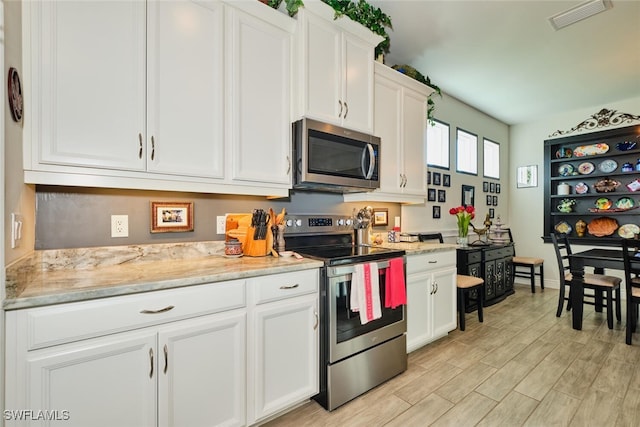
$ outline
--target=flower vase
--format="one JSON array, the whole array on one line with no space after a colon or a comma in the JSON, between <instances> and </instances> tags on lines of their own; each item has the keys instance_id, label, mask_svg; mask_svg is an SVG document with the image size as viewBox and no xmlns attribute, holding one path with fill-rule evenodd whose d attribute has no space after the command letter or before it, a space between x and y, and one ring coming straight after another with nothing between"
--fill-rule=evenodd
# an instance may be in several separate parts
<instances>
[{"instance_id":1,"label":"flower vase","mask_svg":"<svg viewBox=\"0 0 640 427\"><path fill-rule=\"evenodd\" d=\"M457 238L456 243L461 247L467 247L468 245L468 236L460 236L460 234Z\"/></svg>"}]
</instances>

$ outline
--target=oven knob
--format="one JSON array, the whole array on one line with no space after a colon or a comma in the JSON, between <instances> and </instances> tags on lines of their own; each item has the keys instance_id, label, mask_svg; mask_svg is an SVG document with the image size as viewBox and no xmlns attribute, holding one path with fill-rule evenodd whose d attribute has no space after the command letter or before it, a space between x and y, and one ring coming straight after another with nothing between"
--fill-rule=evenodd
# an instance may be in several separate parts
<instances>
[{"instance_id":1,"label":"oven knob","mask_svg":"<svg viewBox=\"0 0 640 427\"><path fill-rule=\"evenodd\" d=\"M289 227L293 226L293 220L289 219L287 220L286 221L286 226Z\"/></svg>"},{"instance_id":2,"label":"oven knob","mask_svg":"<svg viewBox=\"0 0 640 427\"><path fill-rule=\"evenodd\" d=\"M297 219L296 221L295 219L295 226L302 226L302 221L301 219Z\"/></svg>"},{"instance_id":3,"label":"oven knob","mask_svg":"<svg viewBox=\"0 0 640 427\"><path fill-rule=\"evenodd\" d=\"M346 225L348 226L352 224L352 220L351 219L347 219L346 221Z\"/></svg>"},{"instance_id":4,"label":"oven knob","mask_svg":"<svg viewBox=\"0 0 640 427\"><path fill-rule=\"evenodd\" d=\"M345 220L343 219L339 219L338 221L338 225L341 226L345 225Z\"/></svg>"}]
</instances>

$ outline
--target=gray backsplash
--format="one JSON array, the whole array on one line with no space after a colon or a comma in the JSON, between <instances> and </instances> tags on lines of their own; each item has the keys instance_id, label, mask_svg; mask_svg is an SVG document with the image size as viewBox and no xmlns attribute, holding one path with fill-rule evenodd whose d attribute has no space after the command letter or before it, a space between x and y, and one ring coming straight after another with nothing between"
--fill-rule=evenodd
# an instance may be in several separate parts
<instances>
[{"instance_id":1,"label":"gray backsplash","mask_svg":"<svg viewBox=\"0 0 640 427\"><path fill-rule=\"evenodd\" d=\"M271 209L279 213L283 207L288 213L305 214L325 213L330 214L350 214L354 207L361 208L366 203L344 203L342 195L326 193L292 192L289 199L269 200L263 197L192 193L64 187L36 186L36 233L35 250L140 244L185 242L222 240L225 236L216 234L216 216L232 213L251 212L254 208ZM177 233L150 233L151 220L150 201L188 201L194 203L194 231ZM129 238L111 238L111 215L129 215ZM381 232L393 226L393 218L400 215L400 205L391 203L369 203L372 207L389 208L389 227L375 228Z\"/></svg>"}]
</instances>

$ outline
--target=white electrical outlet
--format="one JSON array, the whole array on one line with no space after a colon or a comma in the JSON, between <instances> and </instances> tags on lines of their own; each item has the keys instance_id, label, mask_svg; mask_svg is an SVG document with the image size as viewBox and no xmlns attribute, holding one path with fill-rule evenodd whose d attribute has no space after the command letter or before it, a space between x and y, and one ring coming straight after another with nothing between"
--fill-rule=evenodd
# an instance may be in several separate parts
<instances>
[{"instance_id":1,"label":"white electrical outlet","mask_svg":"<svg viewBox=\"0 0 640 427\"><path fill-rule=\"evenodd\" d=\"M111 215L111 237L115 238L116 237L128 237L128 215Z\"/></svg>"},{"instance_id":2,"label":"white electrical outlet","mask_svg":"<svg viewBox=\"0 0 640 427\"><path fill-rule=\"evenodd\" d=\"M11 213L11 248L17 248L22 237L22 228L23 224L22 215L14 213Z\"/></svg>"},{"instance_id":3,"label":"white electrical outlet","mask_svg":"<svg viewBox=\"0 0 640 427\"><path fill-rule=\"evenodd\" d=\"M217 234L225 234L226 222L226 216L217 216L216 219L216 224Z\"/></svg>"}]
</instances>

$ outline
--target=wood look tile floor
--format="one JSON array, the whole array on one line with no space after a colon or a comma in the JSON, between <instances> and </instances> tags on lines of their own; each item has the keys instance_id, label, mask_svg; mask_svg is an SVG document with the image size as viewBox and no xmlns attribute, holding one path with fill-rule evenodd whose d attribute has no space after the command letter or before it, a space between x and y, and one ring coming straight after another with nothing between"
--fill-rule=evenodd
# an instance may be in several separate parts
<instances>
[{"instance_id":1,"label":"wood look tile floor","mask_svg":"<svg viewBox=\"0 0 640 427\"><path fill-rule=\"evenodd\" d=\"M447 426L640 426L640 333L634 334L632 347L625 344L625 310L623 305L623 321L615 324L613 330L608 330L605 313L596 313L591 306L586 305L582 332L571 329L571 313L564 311L560 318L555 317L558 294L557 289L547 289L531 294L528 286L516 284L516 293L500 303L485 309L483 323L478 322L476 313L466 314L466 331L453 330L449 335L410 354L408 371L329 413L313 400L266 424L270 427L309 426L364 426L368 427Z\"/></svg>"}]
</instances>

